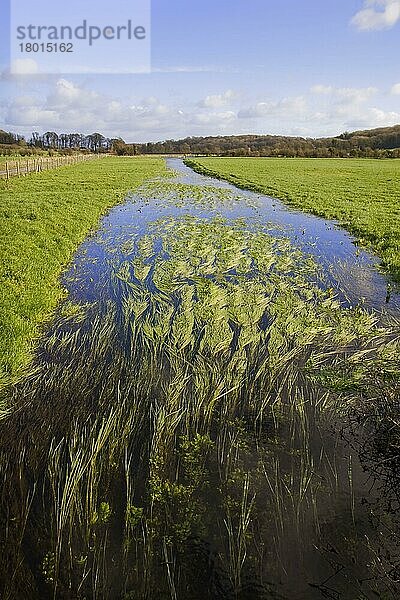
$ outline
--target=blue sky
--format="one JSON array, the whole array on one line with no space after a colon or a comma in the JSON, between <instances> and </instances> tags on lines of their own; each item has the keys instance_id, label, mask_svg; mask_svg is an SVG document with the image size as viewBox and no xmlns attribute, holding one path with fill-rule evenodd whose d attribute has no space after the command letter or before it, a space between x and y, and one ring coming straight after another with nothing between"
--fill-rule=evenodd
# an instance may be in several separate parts
<instances>
[{"instance_id":1,"label":"blue sky","mask_svg":"<svg viewBox=\"0 0 400 600\"><path fill-rule=\"evenodd\" d=\"M2 8L1 29L0 128L28 135L33 131L100 131L109 136L121 136L128 141L145 141L184 137L190 135L224 135L246 133L316 136L338 134L345 130L391 125L400 121L400 0L258 0L203 0L197 3L186 0L153 0L151 36L152 72L145 74L126 74L34 75L32 64L21 65L26 74L10 76L9 69L7 0L0 0Z\"/></svg>"}]
</instances>

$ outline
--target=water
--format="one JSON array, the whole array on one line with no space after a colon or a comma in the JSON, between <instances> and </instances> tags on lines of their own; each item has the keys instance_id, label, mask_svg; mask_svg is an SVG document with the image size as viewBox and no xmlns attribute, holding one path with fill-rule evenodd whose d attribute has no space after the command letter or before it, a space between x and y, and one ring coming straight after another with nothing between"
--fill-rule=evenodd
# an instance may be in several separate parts
<instances>
[{"instance_id":1,"label":"water","mask_svg":"<svg viewBox=\"0 0 400 600\"><path fill-rule=\"evenodd\" d=\"M371 254L357 247L354 238L334 222L287 208L278 200L249 191L239 190L231 184L195 173L179 159L168 159L166 164L178 174L175 182L193 185L218 187L239 196L244 200L228 207L218 201L213 209L191 205L178 208L173 206L165 207L162 199L151 203L134 196L126 203L113 209L104 219L98 232L84 243L76 255L72 269L66 275L65 284L72 297L81 300L92 300L102 293L104 281L108 279L110 270L114 268L117 261L125 257L120 250L122 245L133 236L138 237L145 233L149 224L162 217L192 214L206 219L218 214L228 219L245 218L249 224L253 221L270 225L271 235L288 237L295 246L316 259L324 271L326 287L331 287L344 306L353 306L361 303L367 308L386 311L396 314L400 307L400 294L392 290L393 284L378 270L379 260Z\"/></svg>"},{"instance_id":2,"label":"water","mask_svg":"<svg viewBox=\"0 0 400 600\"><path fill-rule=\"evenodd\" d=\"M83 243L62 280L78 309L63 304L37 350L35 371L14 389L15 412L0 430L0 470L2 475L0 584L5 599L116 598L127 600L266 600L271 598L293 600L399 598L400 530L397 480L385 453L390 446L396 388L375 370L366 374L375 384L361 397L349 383L347 354L329 357L335 331L315 337L309 345L288 330L305 306L299 301L286 320L285 307L272 318L262 306L259 320L245 319L259 313L250 287L258 281L242 276L237 265L218 280L215 264L207 266L211 274L199 281L198 270L206 269L201 261L186 273L174 254L184 251L176 227L184 221L200 239L202 222L215 224L214 245L226 224L242 219L235 232L266 232L281 241L288 237L294 246L318 260L322 273L301 269L287 272L282 294L307 290L308 283L322 289L330 288L345 309L360 304L370 310L398 314L400 295L388 292L389 282L377 271L377 259L356 247L351 236L331 222L287 209L279 202L194 173L176 159L168 159L168 166L178 172L175 182L229 191L229 200L195 202L190 198L147 197L144 189L103 218L100 228ZM345 347L358 368L368 351L373 359L378 343L357 340ZM327 392L317 376L334 379L344 372L348 377L335 393ZM172 259L181 278L167 294L168 264ZM394 334L381 332L381 345L389 348ZM235 297L235 281L246 290L244 301ZM214 301L215 281L223 288L222 301ZM140 241L152 234L152 248L140 249ZM244 323L236 324L233 311L240 306ZM376 394L381 394L379 421L374 412ZM140 252L146 254L142 264L132 267ZM317 360L316 372L310 371L309 359ZM316 295L310 313L318 315ZM172 228L168 236L162 228L170 222ZM200 319L210 313L211 324ZM281 357L272 355L279 345Z\"/></svg>"}]
</instances>

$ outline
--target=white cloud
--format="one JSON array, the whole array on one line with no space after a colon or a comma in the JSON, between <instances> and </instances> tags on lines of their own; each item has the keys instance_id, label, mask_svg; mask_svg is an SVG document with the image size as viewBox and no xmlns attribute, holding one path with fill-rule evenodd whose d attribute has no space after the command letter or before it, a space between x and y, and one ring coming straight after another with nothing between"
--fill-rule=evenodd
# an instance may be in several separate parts
<instances>
[{"instance_id":1,"label":"white cloud","mask_svg":"<svg viewBox=\"0 0 400 600\"><path fill-rule=\"evenodd\" d=\"M314 85L311 89L312 92L316 94L327 95L331 94L333 92L334 88L332 86L328 86L319 84L318 85Z\"/></svg>"},{"instance_id":2,"label":"white cloud","mask_svg":"<svg viewBox=\"0 0 400 600\"><path fill-rule=\"evenodd\" d=\"M215 73L236 72L236 70L214 66L187 66L183 65L181 66L152 67L151 72L154 73Z\"/></svg>"},{"instance_id":3,"label":"white cloud","mask_svg":"<svg viewBox=\"0 0 400 600\"><path fill-rule=\"evenodd\" d=\"M119 100L91 90L65 79L59 79L52 86L47 98L40 100L36 97L27 95L19 96L7 107L5 121L9 127L26 127L44 130L52 128L62 131L68 130L89 132L94 130L103 131L107 135L120 135L124 131L144 130L154 128L161 129L173 120L173 110L165 106L155 98L147 98L137 105L130 105Z\"/></svg>"},{"instance_id":4,"label":"white cloud","mask_svg":"<svg viewBox=\"0 0 400 600\"><path fill-rule=\"evenodd\" d=\"M379 90L373 86L363 88L341 87L336 87L329 85L316 85L311 88L312 100L316 109L314 117L314 123L318 124L322 130L325 126L330 134L335 134L339 131L362 129L393 125L400 122L400 114L395 111L386 111L370 104L371 100L375 98Z\"/></svg>"},{"instance_id":5,"label":"white cloud","mask_svg":"<svg viewBox=\"0 0 400 600\"><path fill-rule=\"evenodd\" d=\"M39 70L38 65L35 60L31 59L16 59L11 62L10 71L10 75L34 75L38 74Z\"/></svg>"},{"instance_id":6,"label":"white cloud","mask_svg":"<svg viewBox=\"0 0 400 600\"><path fill-rule=\"evenodd\" d=\"M14 99L13 104L15 107L28 107L26 106L33 107L40 106L41 102L40 98L32 95L27 95L25 96L18 96L18 97Z\"/></svg>"},{"instance_id":7,"label":"white cloud","mask_svg":"<svg viewBox=\"0 0 400 600\"><path fill-rule=\"evenodd\" d=\"M237 114L233 111L224 111L222 112L200 113L195 113L191 116L190 120L192 124L209 125L207 126L214 125L212 126L218 125L222 128L226 127L230 123L236 120Z\"/></svg>"},{"instance_id":8,"label":"white cloud","mask_svg":"<svg viewBox=\"0 0 400 600\"><path fill-rule=\"evenodd\" d=\"M238 117L242 119L266 118L273 117L273 118L280 117L285 118L305 115L307 108L307 104L305 99L302 95L297 97L287 98L277 101L271 101L261 102L247 108L243 108L238 112Z\"/></svg>"},{"instance_id":9,"label":"white cloud","mask_svg":"<svg viewBox=\"0 0 400 600\"><path fill-rule=\"evenodd\" d=\"M373 107L358 113L344 115L343 124L342 129L348 130L365 129L380 127L392 126L400 123L400 113L393 111L385 111L376 107Z\"/></svg>"},{"instance_id":10,"label":"white cloud","mask_svg":"<svg viewBox=\"0 0 400 600\"><path fill-rule=\"evenodd\" d=\"M323 131L325 135L336 135L340 132L348 130L367 129L378 127L392 126L400 123L400 113L395 111L386 111L373 105L373 107L355 103L351 104L339 104L335 103L330 105L324 110L316 111L310 119L322 134Z\"/></svg>"},{"instance_id":11,"label":"white cloud","mask_svg":"<svg viewBox=\"0 0 400 600\"><path fill-rule=\"evenodd\" d=\"M341 102L346 103L346 102L355 103L364 103L377 93L377 88L373 87L366 88L340 88L336 91L337 95Z\"/></svg>"},{"instance_id":12,"label":"white cloud","mask_svg":"<svg viewBox=\"0 0 400 600\"><path fill-rule=\"evenodd\" d=\"M52 97L52 101L56 103L71 102L76 102L82 94L82 89L73 83L67 80L63 79L59 79L56 83L54 95ZM84 95L85 99L87 96L87 92ZM95 96L92 92L90 95Z\"/></svg>"},{"instance_id":13,"label":"white cloud","mask_svg":"<svg viewBox=\"0 0 400 600\"><path fill-rule=\"evenodd\" d=\"M391 94L394 95L400 95L400 83L398 83L394 85L393 86L391 89Z\"/></svg>"},{"instance_id":14,"label":"white cloud","mask_svg":"<svg viewBox=\"0 0 400 600\"><path fill-rule=\"evenodd\" d=\"M230 105L237 95L233 90L228 90L221 94L210 95L200 102L199 105L206 108L218 108Z\"/></svg>"},{"instance_id":15,"label":"white cloud","mask_svg":"<svg viewBox=\"0 0 400 600\"><path fill-rule=\"evenodd\" d=\"M400 0L364 0L364 6L352 19L352 24L358 29L362 31L380 30L392 28L400 19Z\"/></svg>"},{"instance_id":16,"label":"white cloud","mask_svg":"<svg viewBox=\"0 0 400 600\"><path fill-rule=\"evenodd\" d=\"M314 85L311 89L312 94L328 96L334 99L338 102L345 103L362 103L368 100L378 92L378 89L374 87L358 88L343 87L341 88L331 86L319 85Z\"/></svg>"},{"instance_id":17,"label":"white cloud","mask_svg":"<svg viewBox=\"0 0 400 600\"><path fill-rule=\"evenodd\" d=\"M0 102L0 128L11 130L29 136L32 131L53 130L59 132L78 131L87 134L97 130L109 137L120 136L128 141L151 141L195 135L230 135L248 133L314 136L327 135L336 135L342 131L389 125L400 123L400 115L396 110L382 109L376 97L377 90L373 87L355 88L319 84L312 87L309 94L277 99L267 99L247 105L231 91L207 96L198 102L193 101L189 103L182 100L163 101L153 96L142 98L121 98L97 91L77 81L63 78L53 78L46 81L47 96L36 82L26 80L20 87L20 92L12 100Z\"/></svg>"},{"instance_id":18,"label":"white cloud","mask_svg":"<svg viewBox=\"0 0 400 600\"><path fill-rule=\"evenodd\" d=\"M30 106L23 106L19 105L12 106L6 114L6 122L13 127L30 127L33 129L41 128L45 129L56 128L60 126L60 121L59 116L56 112L38 107Z\"/></svg>"}]
</instances>

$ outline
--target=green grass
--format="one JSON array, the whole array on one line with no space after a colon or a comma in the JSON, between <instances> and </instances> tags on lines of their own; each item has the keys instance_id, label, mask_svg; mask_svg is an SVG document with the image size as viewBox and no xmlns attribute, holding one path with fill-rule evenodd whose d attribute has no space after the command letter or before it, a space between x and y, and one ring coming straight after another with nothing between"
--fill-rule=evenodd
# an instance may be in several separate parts
<instances>
[{"instance_id":1,"label":"green grass","mask_svg":"<svg viewBox=\"0 0 400 600\"><path fill-rule=\"evenodd\" d=\"M44 151L37 151L31 154L22 154L18 153L14 154L8 154L0 155L0 165L5 165L6 161L10 162L31 160L35 160L43 158L48 158L52 156L55 157L61 157L66 155L59 154L54 152Z\"/></svg>"},{"instance_id":2,"label":"green grass","mask_svg":"<svg viewBox=\"0 0 400 600\"><path fill-rule=\"evenodd\" d=\"M8 161L14 160L18 160L22 157L16 155L6 156L0 155L0 164L3 164Z\"/></svg>"},{"instance_id":3,"label":"green grass","mask_svg":"<svg viewBox=\"0 0 400 600\"><path fill-rule=\"evenodd\" d=\"M263 193L283 200L286 204L326 218L338 220L343 226L357 237L360 244L374 250L382 260L382 264L396 282L400 282L400 160L314 159L226 158L203 158L185 162L199 172L224 179L240 187Z\"/></svg>"},{"instance_id":4,"label":"green grass","mask_svg":"<svg viewBox=\"0 0 400 600\"><path fill-rule=\"evenodd\" d=\"M142 158L128 161L116 158L105 159L62 168L0 183L0 386L16 375L23 365L27 365L33 341L40 331L39 326L47 320L63 293L59 280L60 273L67 264L78 245L98 222L100 216L108 209L123 199L127 191L135 188L147 179L161 173L165 167L162 159Z\"/></svg>"}]
</instances>

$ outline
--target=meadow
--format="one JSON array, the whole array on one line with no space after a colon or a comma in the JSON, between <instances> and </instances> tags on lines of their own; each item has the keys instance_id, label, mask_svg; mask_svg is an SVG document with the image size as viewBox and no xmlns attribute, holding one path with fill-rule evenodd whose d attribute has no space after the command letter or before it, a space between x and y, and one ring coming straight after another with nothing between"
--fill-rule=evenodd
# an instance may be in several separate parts
<instances>
[{"instance_id":1,"label":"meadow","mask_svg":"<svg viewBox=\"0 0 400 600\"><path fill-rule=\"evenodd\" d=\"M33 341L39 334L41 325L49 318L60 299L65 293L60 284L60 272L69 262L75 250L91 228L95 227L103 213L124 198L128 191L134 189L146 179L162 172L164 168L164 162L158 159L148 158L126 161L116 158L105 159L64 168L0 182L0 385L4 384L28 362Z\"/></svg>"},{"instance_id":2,"label":"meadow","mask_svg":"<svg viewBox=\"0 0 400 600\"><path fill-rule=\"evenodd\" d=\"M382 261L382 265L395 281L400 282L400 160L334 159L282 159L260 158L195 158L185 163L201 173L227 180L237 186L259 192L282 200L291 207L310 212L319 216L336 220L357 238L357 243L374 251Z\"/></svg>"},{"instance_id":3,"label":"meadow","mask_svg":"<svg viewBox=\"0 0 400 600\"><path fill-rule=\"evenodd\" d=\"M12 154L14 155L5 156L7 155L0 155L0 165L4 165L5 163L9 161L22 160L25 158L25 159L27 158L17 154Z\"/></svg>"}]
</instances>

